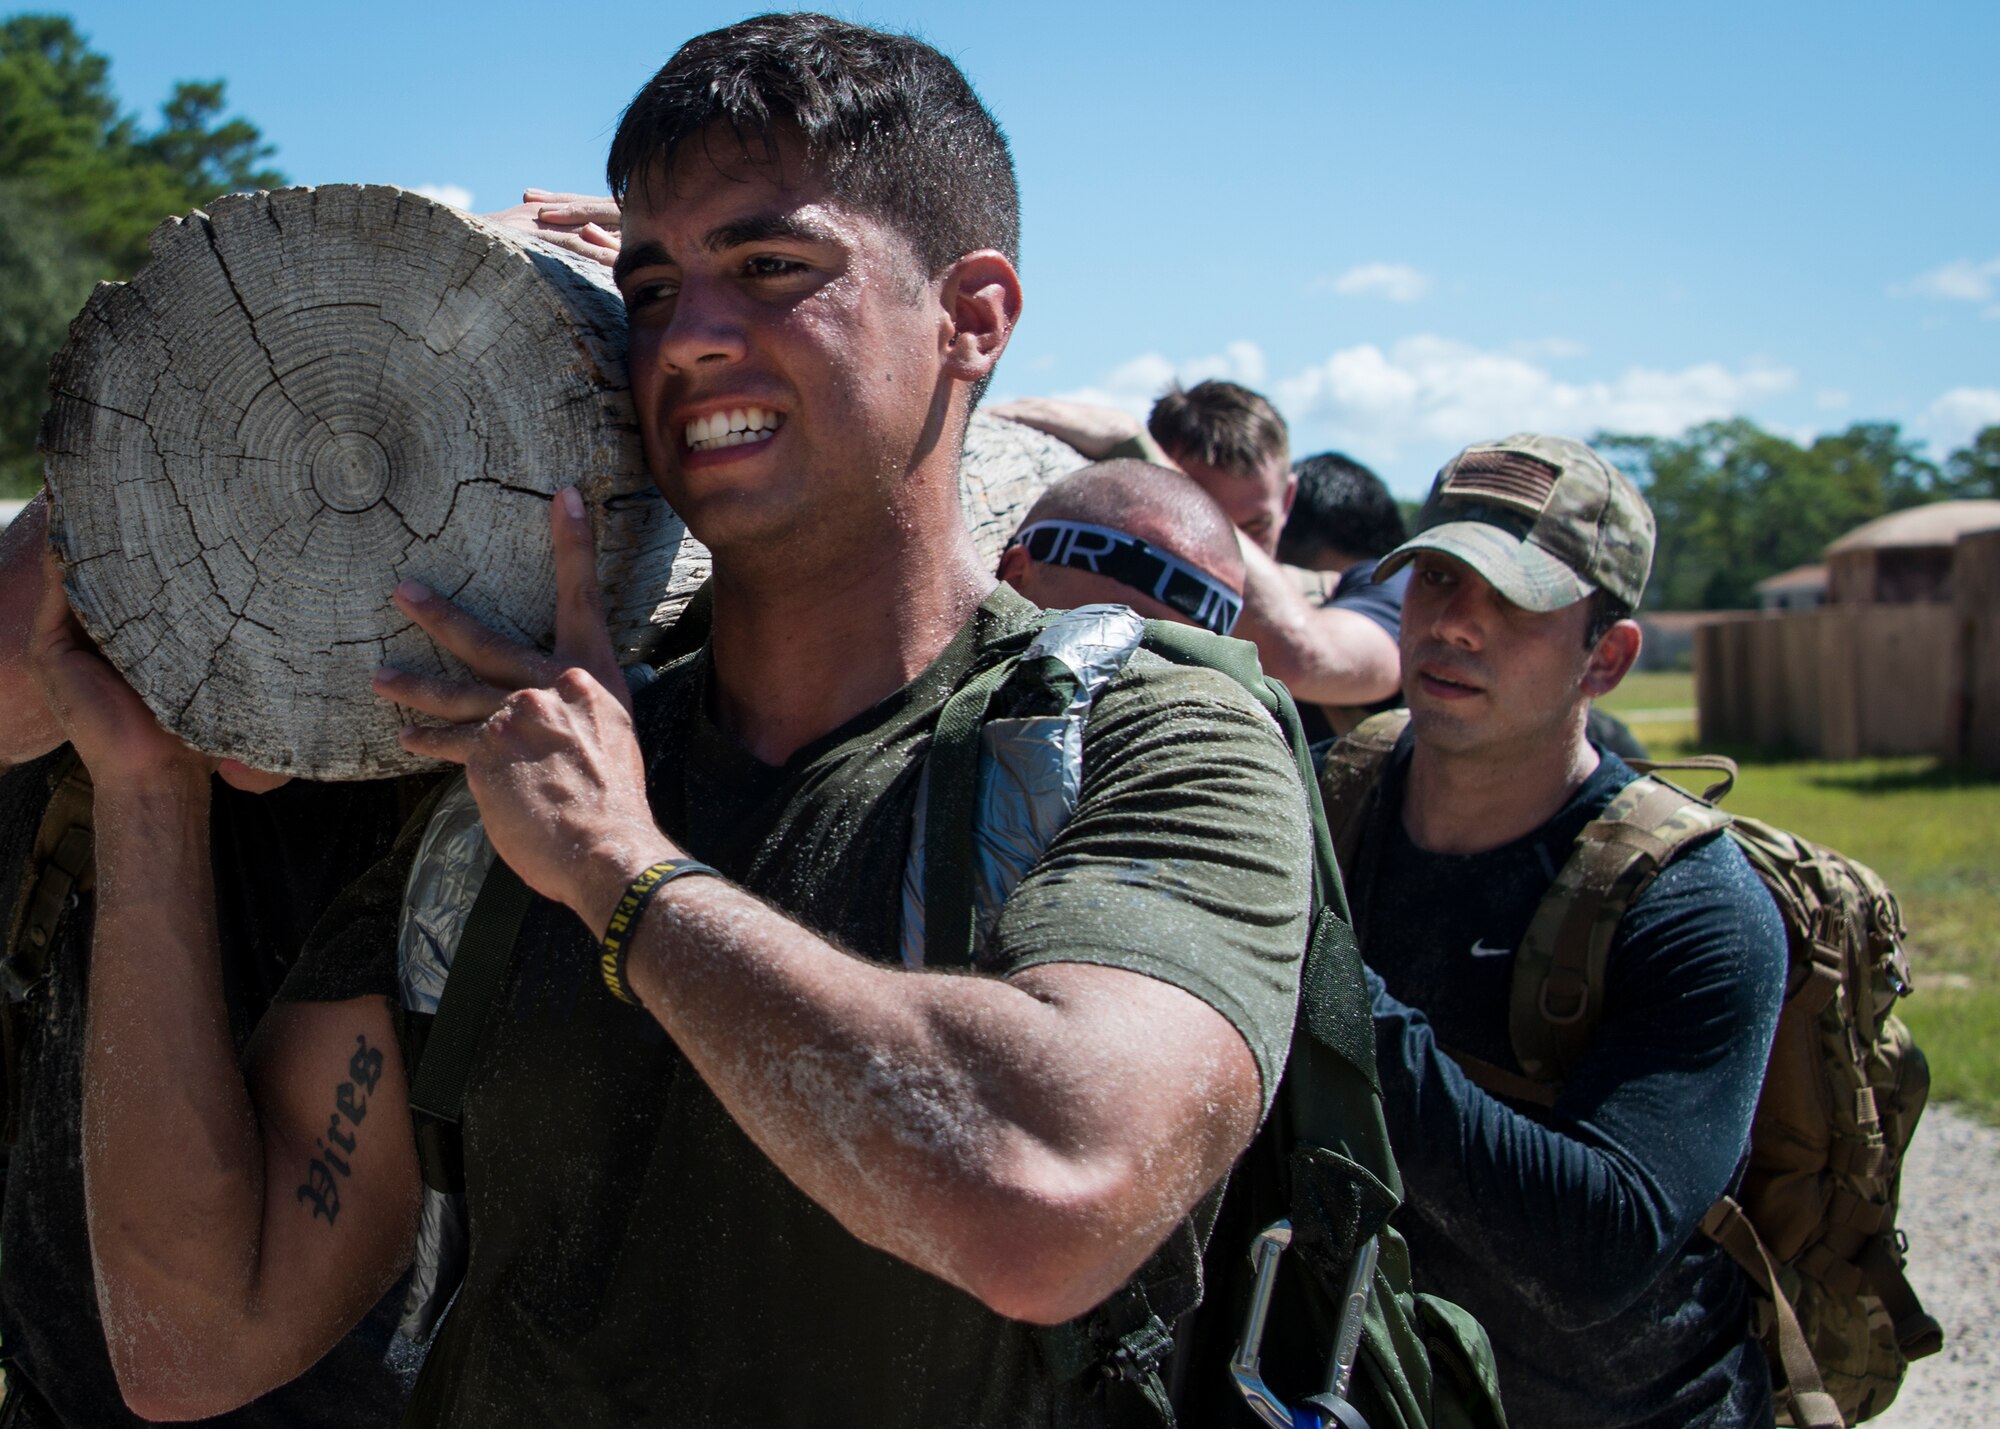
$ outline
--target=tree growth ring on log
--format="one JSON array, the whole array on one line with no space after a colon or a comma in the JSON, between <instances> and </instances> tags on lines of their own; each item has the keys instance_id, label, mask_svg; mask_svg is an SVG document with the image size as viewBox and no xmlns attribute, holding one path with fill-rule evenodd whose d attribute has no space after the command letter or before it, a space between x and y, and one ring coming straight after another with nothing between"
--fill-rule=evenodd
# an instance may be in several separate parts
<instances>
[{"instance_id":1,"label":"tree growth ring on log","mask_svg":"<svg viewBox=\"0 0 2000 1429\"><path fill-rule=\"evenodd\" d=\"M129 283L99 285L54 364L41 442L51 498L51 537L65 563L65 587L83 624L167 728L201 751L269 770L322 779L375 778L429 767L400 749L395 732L410 716L370 693L370 674L383 662L430 674L461 670L388 602L398 580L417 578L500 630L547 647L553 637L548 504L556 489L574 483L591 509L613 643L632 659L707 574L707 555L657 493L645 466L626 378L624 305L600 267L412 193L385 186L332 185L226 197L154 232L151 262Z\"/></svg>"}]
</instances>

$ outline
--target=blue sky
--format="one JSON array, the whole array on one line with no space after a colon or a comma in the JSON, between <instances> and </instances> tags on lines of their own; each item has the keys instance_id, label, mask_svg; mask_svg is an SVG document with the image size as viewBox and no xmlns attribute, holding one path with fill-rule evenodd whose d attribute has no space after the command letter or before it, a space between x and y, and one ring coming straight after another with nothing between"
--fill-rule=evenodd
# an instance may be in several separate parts
<instances>
[{"instance_id":1,"label":"blue sky","mask_svg":"<svg viewBox=\"0 0 2000 1429\"><path fill-rule=\"evenodd\" d=\"M1231 375L1272 393L1293 423L1297 452L1339 445L1372 462L1407 495L1459 444L1516 429L1673 431L1737 412L1796 435L1886 418L1943 448L2000 416L2000 96L1989 66L2000 45L2000 4L1499 4L969 4L874 0L838 13L920 33L959 60L1012 137L1023 189L1027 311L993 394L1078 393L1141 409L1168 378ZM122 101L152 117L175 79L225 77L233 105L263 128L292 179L456 186L480 209L512 202L522 184L601 190L601 157L624 102L686 36L752 12L736 4L357 3L338 6L105 1L71 10L112 68Z\"/></svg>"}]
</instances>

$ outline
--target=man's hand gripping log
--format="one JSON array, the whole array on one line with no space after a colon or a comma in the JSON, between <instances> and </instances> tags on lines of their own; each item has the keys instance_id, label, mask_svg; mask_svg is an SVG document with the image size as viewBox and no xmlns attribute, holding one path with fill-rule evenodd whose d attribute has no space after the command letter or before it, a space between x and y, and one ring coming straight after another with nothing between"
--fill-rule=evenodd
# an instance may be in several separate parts
<instances>
[{"instance_id":1,"label":"man's hand gripping log","mask_svg":"<svg viewBox=\"0 0 2000 1429\"><path fill-rule=\"evenodd\" d=\"M589 516L579 492L567 486L550 503L556 581L554 650L547 652L503 637L420 583L406 580L393 594L396 607L466 666L472 678L457 680L382 668L373 679L377 694L445 723L404 726L400 743L410 752L461 764L497 854L536 892L571 907L599 937L630 879L655 862L684 856L656 827L646 797L645 765L632 724L630 697L607 631Z\"/></svg>"}]
</instances>

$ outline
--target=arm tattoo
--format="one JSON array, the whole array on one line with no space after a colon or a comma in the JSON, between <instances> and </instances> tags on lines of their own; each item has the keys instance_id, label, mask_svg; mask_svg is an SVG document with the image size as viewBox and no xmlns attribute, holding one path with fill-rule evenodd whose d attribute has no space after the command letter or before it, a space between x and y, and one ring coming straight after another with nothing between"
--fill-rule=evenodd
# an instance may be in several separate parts
<instances>
[{"instance_id":1,"label":"arm tattoo","mask_svg":"<svg viewBox=\"0 0 2000 1429\"><path fill-rule=\"evenodd\" d=\"M310 1205L313 1216L335 1223L340 1209L340 1184L353 1173L348 1158L354 1154L357 1142L355 1131L366 1116L369 1095L374 1091L382 1073L383 1053L367 1044L365 1036L357 1035L357 1047L348 1064L349 1080L342 1081L334 1092L334 1107L325 1136L316 1140L321 1154L309 1160L306 1181L297 1187L297 1199Z\"/></svg>"}]
</instances>

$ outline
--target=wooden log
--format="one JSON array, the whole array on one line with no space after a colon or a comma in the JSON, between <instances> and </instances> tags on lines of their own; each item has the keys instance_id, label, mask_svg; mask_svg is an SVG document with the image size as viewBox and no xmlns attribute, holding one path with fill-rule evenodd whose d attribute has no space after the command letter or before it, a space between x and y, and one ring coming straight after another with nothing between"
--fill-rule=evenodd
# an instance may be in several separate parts
<instances>
[{"instance_id":1,"label":"wooden log","mask_svg":"<svg viewBox=\"0 0 2000 1429\"><path fill-rule=\"evenodd\" d=\"M85 626L166 727L203 752L320 780L379 777L427 767L399 749L395 732L410 716L369 692L376 665L456 675L460 667L388 603L397 580L418 578L499 630L547 647L553 636L547 501L563 484L576 484L591 509L610 629L622 658L636 659L708 573L708 554L658 495L645 466L626 378L624 307L603 268L395 187L335 185L229 197L155 231L150 262L129 284L100 284L55 363L41 441L52 502L51 537L66 562L66 589ZM983 554L991 560L1043 484L1081 461L1059 442L1010 422L979 416L968 435L965 504Z\"/></svg>"},{"instance_id":2,"label":"wooden log","mask_svg":"<svg viewBox=\"0 0 2000 1429\"><path fill-rule=\"evenodd\" d=\"M454 674L458 666L387 603L396 581L416 577L501 630L546 645L553 635L547 501L563 484L576 484L592 509L613 642L631 657L706 575L707 556L657 494L645 469L625 375L623 303L597 266L392 187L337 185L228 197L154 232L151 262L128 284L100 284L55 363L41 439L52 503L51 537L66 561L66 588L82 622L166 726L198 749L273 770L328 779L378 777L424 767L395 743L405 714L368 691L377 664Z\"/></svg>"},{"instance_id":3,"label":"wooden log","mask_svg":"<svg viewBox=\"0 0 2000 1429\"><path fill-rule=\"evenodd\" d=\"M1086 459L1058 439L1015 421L976 412L968 424L961 478L962 501L976 547L989 566L993 564L1032 503L1051 482L1084 465Z\"/></svg>"}]
</instances>

